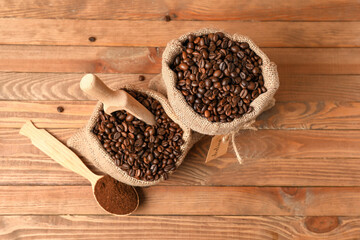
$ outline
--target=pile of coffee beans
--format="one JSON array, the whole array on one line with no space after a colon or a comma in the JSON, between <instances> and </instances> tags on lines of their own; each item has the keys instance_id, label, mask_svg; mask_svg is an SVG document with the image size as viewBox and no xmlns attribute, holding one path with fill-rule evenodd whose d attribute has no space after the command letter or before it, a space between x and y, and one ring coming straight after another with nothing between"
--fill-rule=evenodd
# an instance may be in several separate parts
<instances>
[{"instance_id":1,"label":"pile of coffee beans","mask_svg":"<svg viewBox=\"0 0 360 240\"><path fill-rule=\"evenodd\" d=\"M182 53L175 57L173 63L170 67L177 75L178 82L176 86L181 92L190 106L198 113L212 122L230 122L253 110L250 103L262 93L268 91L265 87L261 68L262 60L254 51L250 49L249 44L245 42L234 42L220 32L196 37L193 35L189 35L182 45L183 49Z\"/></svg>"},{"instance_id":2,"label":"pile of coffee beans","mask_svg":"<svg viewBox=\"0 0 360 240\"><path fill-rule=\"evenodd\" d=\"M106 114L103 110L99 111L99 118L92 132L97 136L106 151L110 154L116 165L128 173L128 175L137 179L148 181L158 180L162 175L164 179L168 179L168 173L176 169L176 163L181 153L180 147L184 144L183 135L183 131L180 126L171 120L165 112L159 101L147 96L143 93L132 91L127 91L155 115L156 122L154 126L148 125L125 111L118 111L114 112L110 115Z\"/></svg>"}]
</instances>

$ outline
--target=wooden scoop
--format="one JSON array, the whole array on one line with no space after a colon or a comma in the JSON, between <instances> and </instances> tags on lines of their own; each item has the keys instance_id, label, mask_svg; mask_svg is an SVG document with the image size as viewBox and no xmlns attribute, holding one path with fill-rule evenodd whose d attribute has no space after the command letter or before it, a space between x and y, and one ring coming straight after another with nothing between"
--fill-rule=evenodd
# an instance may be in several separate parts
<instances>
[{"instance_id":1,"label":"wooden scoop","mask_svg":"<svg viewBox=\"0 0 360 240\"><path fill-rule=\"evenodd\" d=\"M80 84L80 88L86 93L102 102L104 106L104 112L110 115L113 112L121 110L125 110L133 115L139 119L145 122L150 125L154 125L156 123L154 115L144 106L124 90L120 90L114 91L109 88L96 76L92 74L86 74L81 80Z\"/></svg>"},{"instance_id":2,"label":"wooden scoop","mask_svg":"<svg viewBox=\"0 0 360 240\"><path fill-rule=\"evenodd\" d=\"M123 198L124 199L130 200L132 208L125 211L118 210L115 212L105 206L102 206L98 199L100 198L98 191L99 188L94 188L98 183L104 185L101 187L107 187L103 183L105 178L109 179L109 176L100 176L95 174L89 170L78 156L67 147L54 137L50 134L44 129L39 129L34 126L31 121L27 121L20 130L20 134L21 134L31 139L33 145L34 145L54 160L64 167L82 176L90 181L92 186L94 195L99 205L106 211L116 215L127 215L131 213L136 210L139 204L139 198L137 193L134 187L118 182L116 184L122 184L121 187L127 190L126 192L128 196L118 196L119 194L114 198L111 196L106 196L106 199L115 199L120 202ZM114 191L110 193L116 195ZM104 192L104 189L102 188L101 192Z\"/></svg>"}]
</instances>

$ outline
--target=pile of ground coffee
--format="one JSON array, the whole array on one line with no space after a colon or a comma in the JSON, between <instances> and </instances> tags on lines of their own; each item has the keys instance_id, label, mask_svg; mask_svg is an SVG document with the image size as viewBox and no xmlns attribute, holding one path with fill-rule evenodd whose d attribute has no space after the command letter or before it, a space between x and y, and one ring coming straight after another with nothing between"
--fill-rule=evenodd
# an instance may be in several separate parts
<instances>
[{"instance_id":1,"label":"pile of ground coffee","mask_svg":"<svg viewBox=\"0 0 360 240\"><path fill-rule=\"evenodd\" d=\"M165 112L159 101L147 96L143 93L132 91L127 91L136 99L154 114L156 122L154 126L149 125L130 114L125 111L117 111L108 116L102 109L99 113L100 116L93 130L96 135L105 149L110 155L117 166L128 173L128 175L137 179L148 181L158 180L161 176L166 180L168 177L168 173L176 169L176 163L181 153L180 147L184 144L183 135L183 131L180 126L171 120Z\"/></svg>"},{"instance_id":2,"label":"pile of ground coffee","mask_svg":"<svg viewBox=\"0 0 360 240\"><path fill-rule=\"evenodd\" d=\"M138 204L138 198L137 194L131 186L125 184L118 181L114 179L108 175L106 175L100 179L99 179L95 186L94 190L94 194L97 200L102 207L107 211L114 214L129 214L133 212L137 208Z\"/></svg>"},{"instance_id":3,"label":"pile of ground coffee","mask_svg":"<svg viewBox=\"0 0 360 240\"><path fill-rule=\"evenodd\" d=\"M262 60L249 46L247 42L234 42L220 32L195 37L194 35L189 35L186 41L182 42L183 49L182 53L175 57L173 63L170 67L177 75L177 89L181 91L187 102L195 111L212 122L230 122L253 110L250 103L262 93L268 91L265 87L261 68Z\"/></svg>"}]
</instances>

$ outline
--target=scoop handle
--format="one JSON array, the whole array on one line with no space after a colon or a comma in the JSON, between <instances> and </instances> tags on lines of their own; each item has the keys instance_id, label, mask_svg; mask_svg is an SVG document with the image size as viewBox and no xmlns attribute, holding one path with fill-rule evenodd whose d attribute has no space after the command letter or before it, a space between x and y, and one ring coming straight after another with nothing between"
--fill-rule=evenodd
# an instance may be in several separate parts
<instances>
[{"instance_id":1,"label":"scoop handle","mask_svg":"<svg viewBox=\"0 0 360 240\"><path fill-rule=\"evenodd\" d=\"M103 81L93 74L86 74L81 80L80 84L80 88L86 93L102 102L104 106L104 110L108 115L115 111L121 110L125 110L133 115L139 119L145 122L150 125L155 125L156 123L154 115L143 105L125 91L123 90L114 91L107 87Z\"/></svg>"},{"instance_id":2,"label":"scoop handle","mask_svg":"<svg viewBox=\"0 0 360 240\"><path fill-rule=\"evenodd\" d=\"M20 130L20 134L21 134L29 138L34 146L35 146L58 163L69 170L73 171L87 179L94 185L100 177L89 170L78 156L62 143L44 129L39 129L34 126L31 121L27 121Z\"/></svg>"},{"instance_id":3,"label":"scoop handle","mask_svg":"<svg viewBox=\"0 0 360 240\"><path fill-rule=\"evenodd\" d=\"M123 107L126 111L130 113L139 119L145 122L150 125L155 125L156 123L154 115L143 105L133 97L125 91L123 90L119 90L121 95L124 95L123 99L126 99ZM111 110L111 108L108 109Z\"/></svg>"},{"instance_id":4,"label":"scoop handle","mask_svg":"<svg viewBox=\"0 0 360 240\"><path fill-rule=\"evenodd\" d=\"M102 81L95 75L93 74L87 74L81 79L80 83L80 87L82 91L83 91L90 96L106 104L116 97L116 92L111 89ZM118 105L121 106L122 102L119 102Z\"/></svg>"}]
</instances>

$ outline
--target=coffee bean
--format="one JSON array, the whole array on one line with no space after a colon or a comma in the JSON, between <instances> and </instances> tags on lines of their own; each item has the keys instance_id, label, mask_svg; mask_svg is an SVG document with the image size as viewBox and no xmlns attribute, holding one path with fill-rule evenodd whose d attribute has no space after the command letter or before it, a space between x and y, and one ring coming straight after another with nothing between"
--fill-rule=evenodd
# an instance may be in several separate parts
<instances>
[{"instance_id":1,"label":"coffee bean","mask_svg":"<svg viewBox=\"0 0 360 240\"><path fill-rule=\"evenodd\" d=\"M248 93L247 89L243 89L240 94L241 99L242 98L245 98L246 97Z\"/></svg>"},{"instance_id":2,"label":"coffee bean","mask_svg":"<svg viewBox=\"0 0 360 240\"><path fill-rule=\"evenodd\" d=\"M258 75L260 73L260 69L257 67L256 67L252 69L252 73L255 75Z\"/></svg>"},{"instance_id":3,"label":"coffee bean","mask_svg":"<svg viewBox=\"0 0 360 240\"><path fill-rule=\"evenodd\" d=\"M116 140L120 138L121 134L118 132L116 132L113 137L114 140Z\"/></svg>"},{"instance_id":4,"label":"coffee bean","mask_svg":"<svg viewBox=\"0 0 360 240\"><path fill-rule=\"evenodd\" d=\"M221 70L216 70L213 74L214 77L219 77L221 74L222 73Z\"/></svg>"},{"instance_id":5,"label":"coffee bean","mask_svg":"<svg viewBox=\"0 0 360 240\"><path fill-rule=\"evenodd\" d=\"M249 44L245 42L241 43L240 44L240 48L244 49L249 48Z\"/></svg>"},{"instance_id":6,"label":"coffee bean","mask_svg":"<svg viewBox=\"0 0 360 240\"><path fill-rule=\"evenodd\" d=\"M182 51L179 55L175 57L170 67L175 72L178 79L176 87L184 96L189 105L199 114L211 121L230 122L240 117L247 112L251 102L261 94L266 92L261 69L262 59L252 50L247 42L234 42L222 33L218 32L200 36L189 35L182 45ZM226 104L227 108L223 109Z\"/></svg>"},{"instance_id":7,"label":"coffee bean","mask_svg":"<svg viewBox=\"0 0 360 240\"><path fill-rule=\"evenodd\" d=\"M187 36L189 42L194 42L195 38L195 36L191 34L189 36L188 34L188 38Z\"/></svg>"},{"instance_id":8,"label":"coffee bean","mask_svg":"<svg viewBox=\"0 0 360 240\"><path fill-rule=\"evenodd\" d=\"M207 118L209 118L211 114L210 115L210 111L206 110L204 113L204 116Z\"/></svg>"},{"instance_id":9,"label":"coffee bean","mask_svg":"<svg viewBox=\"0 0 360 240\"><path fill-rule=\"evenodd\" d=\"M139 81L144 81L145 80L145 76L141 75L139 75Z\"/></svg>"},{"instance_id":10,"label":"coffee bean","mask_svg":"<svg viewBox=\"0 0 360 240\"><path fill-rule=\"evenodd\" d=\"M250 90L254 90L255 88L255 83L253 82L249 82L247 88Z\"/></svg>"},{"instance_id":11,"label":"coffee bean","mask_svg":"<svg viewBox=\"0 0 360 240\"><path fill-rule=\"evenodd\" d=\"M220 88L221 87L221 83L219 82L215 82L214 85L215 88Z\"/></svg>"},{"instance_id":12,"label":"coffee bean","mask_svg":"<svg viewBox=\"0 0 360 240\"><path fill-rule=\"evenodd\" d=\"M252 70L254 67L254 65L250 63L248 63L247 62L246 67L248 70Z\"/></svg>"},{"instance_id":13,"label":"coffee bean","mask_svg":"<svg viewBox=\"0 0 360 240\"><path fill-rule=\"evenodd\" d=\"M240 51L240 48L236 45L234 46L232 46L231 49L232 52L236 53Z\"/></svg>"},{"instance_id":14,"label":"coffee bean","mask_svg":"<svg viewBox=\"0 0 360 240\"><path fill-rule=\"evenodd\" d=\"M182 62L179 66L180 69L184 71L186 71L187 70L189 66L187 64L183 63Z\"/></svg>"},{"instance_id":15,"label":"coffee bean","mask_svg":"<svg viewBox=\"0 0 360 240\"><path fill-rule=\"evenodd\" d=\"M176 165L177 159L181 154L180 146L184 145L184 140L182 138L183 132L179 125L173 122L167 115L158 101L141 93L133 91L128 91L131 95L146 107L156 116L157 122L154 126L148 125L125 111L118 111L109 115L103 112L103 110L99 111L99 118L93 130L105 150L111 157L116 165L126 172L131 177L146 181L153 181L162 177L167 180L168 173L176 169Z\"/></svg>"},{"instance_id":16,"label":"coffee bean","mask_svg":"<svg viewBox=\"0 0 360 240\"><path fill-rule=\"evenodd\" d=\"M95 42L96 41L96 37L90 37L87 39L91 42Z\"/></svg>"},{"instance_id":17,"label":"coffee bean","mask_svg":"<svg viewBox=\"0 0 360 240\"><path fill-rule=\"evenodd\" d=\"M245 80L247 76L246 76L245 72L241 72L240 74L240 78L244 80Z\"/></svg>"},{"instance_id":18,"label":"coffee bean","mask_svg":"<svg viewBox=\"0 0 360 240\"><path fill-rule=\"evenodd\" d=\"M58 106L60 107L57 107L57 111L60 113L64 111L64 108L62 106Z\"/></svg>"},{"instance_id":19,"label":"coffee bean","mask_svg":"<svg viewBox=\"0 0 360 240\"><path fill-rule=\"evenodd\" d=\"M167 22L171 21L171 17L168 15L165 16L165 21Z\"/></svg>"},{"instance_id":20,"label":"coffee bean","mask_svg":"<svg viewBox=\"0 0 360 240\"><path fill-rule=\"evenodd\" d=\"M133 115L129 114L128 114L126 118L126 121L130 122L133 121L134 117Z\"/></svg>"}]
</instances>

